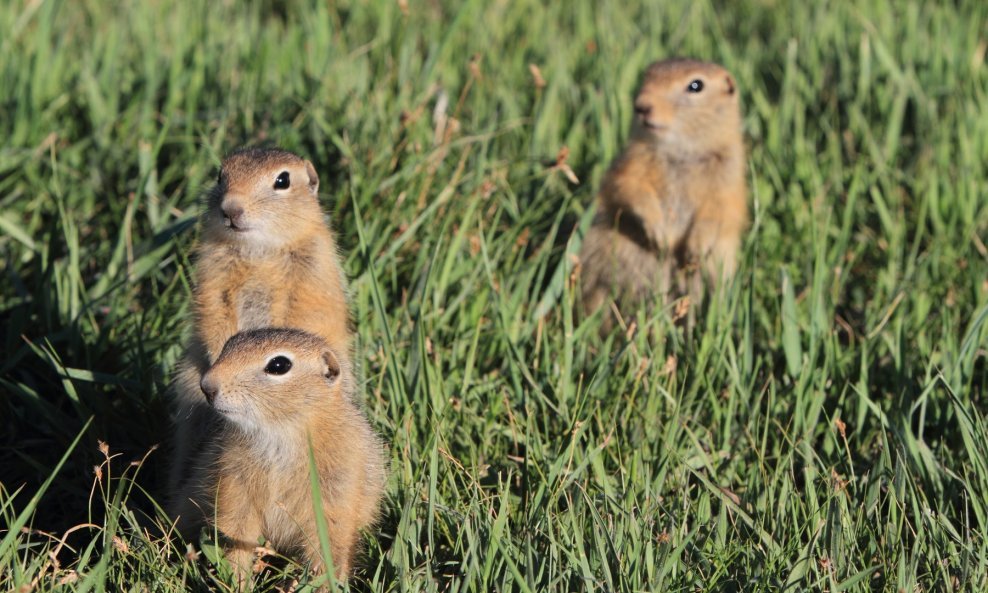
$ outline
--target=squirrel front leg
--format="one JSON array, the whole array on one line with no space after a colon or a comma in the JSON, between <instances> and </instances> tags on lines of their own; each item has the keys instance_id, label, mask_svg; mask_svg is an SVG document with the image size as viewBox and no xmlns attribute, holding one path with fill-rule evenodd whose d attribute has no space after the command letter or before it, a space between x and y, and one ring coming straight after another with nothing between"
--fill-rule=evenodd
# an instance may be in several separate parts
<instances>
[{"instance_id":1,"label":"squirrel front leg","mask_svg":"<svg viewBox=\"0 0 988 593\"><path fill-rule=\"evenodd\" d=\"M352 552L357 540L358 531L351 516L324 499L322 512L326 522L335 575L338 580L345 580L350 573ZM318 535L318 528L314 514L307 527L303 546L305 558L310 562L313 571L320 574L326 571Z\"/></svg>"},{"instance_id":2,"label":"squirrel front leg","mask_svg":"<svg viewBox=\"0 0 988 593\"><path fill-rule=\"evenodd\" d=\"M232 478L223 475L219 481L217 493L216 516L216 527L223 537L226 558L233 569L237 580L239 590L249 590L252 577L256 546L263 535L261 515L252 506L246 496L245 489Z\"/></svg>"},{"instance_id":3,"label":"squirrel front leg","mask_svg":"<svg viewBox=\"0 0 988 593\"><path fill-rule=\"evenodd\" d=\"M238 311L235 300L235 287L212 286L212 283L204 282L197 291L196 297L197 321L197 335L203 346L208 365L213 364L217 359L228 339L238 332Z\"/></svg>"}]
</instances>

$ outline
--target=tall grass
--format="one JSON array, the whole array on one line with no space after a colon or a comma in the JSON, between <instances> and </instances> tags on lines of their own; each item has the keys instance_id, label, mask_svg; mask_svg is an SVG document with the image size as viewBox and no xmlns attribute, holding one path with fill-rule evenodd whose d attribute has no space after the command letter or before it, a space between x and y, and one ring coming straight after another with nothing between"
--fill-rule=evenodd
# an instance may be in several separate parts
<instances>
[{"instance_id":1,"label":"tall grass","mask_svg":"<svg viewBox=\"0 0 988 593\"><path fill-rule=\"evenodd\" d=\"M322 176L323 199L347 257L368 413L390 445L391 473L383 520L367 537L362 567L347 585L355 590L672 591L980 591L988 588L988 364L988 66L988 7L982 2L733 2L323 2L300 0L197 3L28 0L0 5L0 327L0 589L20 591L170 591L229 587L233 581L210 537L187 545L154 529L168 452L167 385L187 329L194 219L222 154L241 144L271 142L311 157ZM673 54L721 61L739 78L749 147L752 224L738 278L705 306L693 332L657 315L632 335L598 339L598 319L577 315L574 260L601 174L626 137L636 76L649 61ZM305 570L288 563L261 586L285 586L281 571L306 582ZM562 147L579 184L554 165Z\"/></svg>"}]
</instances>

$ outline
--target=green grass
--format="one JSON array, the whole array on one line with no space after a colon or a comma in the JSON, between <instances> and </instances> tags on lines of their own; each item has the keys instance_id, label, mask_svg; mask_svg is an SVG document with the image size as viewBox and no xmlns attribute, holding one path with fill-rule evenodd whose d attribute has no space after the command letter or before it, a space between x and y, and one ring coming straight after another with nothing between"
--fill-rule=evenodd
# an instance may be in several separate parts
<instances>
[{"instance_id":1,"label":"green grass","mask_svg":"<svg viewBox=\"0 0 988 593\"><path fill-rule=\"evenodd\" d=\"M410 591L982 591L988 588L988 87L988 6L983 2L728 2L422 2L297 0L199 3L27 0L0 5L0 589L16 591L177 591L229 586L229 573L208 538L190 548L149 528L164 481L169 430L165 389L187 332L194 220L222 153L246 143L273 142L313 159L322 177L323 198L346 255L369 416L390 445L391 468L383 519L366 538L364 561L350 589ZM752 224L738 278L686 333L661 314L630 338L598 339L598 321L577 315L572 260L602 172L627 135L633 88L645 63L672 54L720 60L739 78L750 157ZM578 185L550 166L565 145ZM537 64L547 84L536 86L528 64ZM436 104L448 104L445 124L433 116Z\"/></svg>"}]
</instances>

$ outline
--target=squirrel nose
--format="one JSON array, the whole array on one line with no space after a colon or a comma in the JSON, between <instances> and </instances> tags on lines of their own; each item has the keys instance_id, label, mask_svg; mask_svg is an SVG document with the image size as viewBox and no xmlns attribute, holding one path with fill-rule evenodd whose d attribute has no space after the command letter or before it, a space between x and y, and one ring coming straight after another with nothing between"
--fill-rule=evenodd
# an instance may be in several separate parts
<instances>
[{"instance_id":1,"label":"squirrel nose","mask_svg":"<svg viewBox=\"0 0 988 593\"><path fill-rule=\"evenodd\" d=\"M244 210L243 207L235 203L229 203L221 206L221 209L224 215L225 221L228 226L237 227L243 227Z\"/></svg>"},{"instance_id":2,"label":"squirrel nose","mask_svg":"<svg viewBox=\"0 0 988 593\"><path fill-rule=\"evenodd\" d=\"M200 382L200 387L206 398L208 404L212 405L219 391L219 386L207 376L204 376Z\"/></svg>"},{"instance_id":3,"label":"squirrel nose","mask_svg":"<svg viewBox=\"0 0 988 593\"><path fill-rule=\"evenodd\" d=\"M641 103L636 102L634 106L634 110L636 114L642 117L647 117L651 112L651 106Z\"/></svg>"}]
</instances>

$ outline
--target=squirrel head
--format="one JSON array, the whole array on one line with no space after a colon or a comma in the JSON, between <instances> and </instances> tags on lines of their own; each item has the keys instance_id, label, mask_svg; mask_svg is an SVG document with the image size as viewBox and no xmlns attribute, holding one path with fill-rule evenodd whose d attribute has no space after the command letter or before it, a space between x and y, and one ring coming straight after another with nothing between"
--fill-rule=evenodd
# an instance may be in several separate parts
<instances>
[{"instance_id":1,"label":"squirrel head","mask_svg":"<svg viewBox=\"0 0 988 593\"><path fill-rule=\"evenodd\" d=\"M240 332L229 339L217 360L202 377L200 387L210 405L229 421L248 432L279 430L279 427L291 431L311 417L314 408L324 408L339 402L344 388L343 362L323 339L301 330L282 328L267 328Z\"/></svg>"},{"instance_id":2,"label":"squirrel head","mask_svg":"<svg viewBox=\"0 0 988 593\"><path fill-rule=\"evenodd\" d=\"M634 99L635 116L631 135L637 140L661 145L683 153L703 152L740 141L741 126L738 89L734 78L727 70L717 64L688 59L670 59L653 63L645 70L641 85Z\"/></svg>"},{"instance_id":3,"label":"squirrel head","mask_svg":"<svg viewBox=\"0 0 988 593\"><path fill-rule=\"evenodd\" d=\"M318 202L319 177L312 163L290 152L278 149L247 148L235 151L223 160L216 185L207 195L207 208L202 221L203 240L228 244L252 253L264 253L284 249L309 236L315 229L324 225L323 214Z\"/></svg>"}]
</instances>

